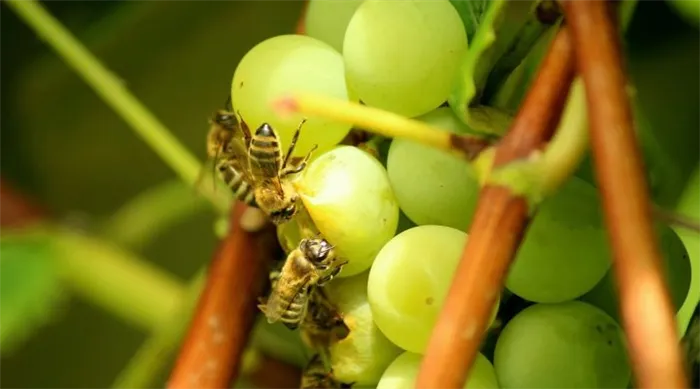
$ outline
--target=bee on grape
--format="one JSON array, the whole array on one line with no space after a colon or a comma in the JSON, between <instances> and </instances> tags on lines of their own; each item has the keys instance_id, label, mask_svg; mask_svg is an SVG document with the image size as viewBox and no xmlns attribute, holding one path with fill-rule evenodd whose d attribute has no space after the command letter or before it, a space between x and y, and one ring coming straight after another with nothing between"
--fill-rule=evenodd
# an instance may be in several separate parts
<instances>
[{"instance_id":1,"label":"bee on grape","mask_svg":"<svg viewBox=\"0 0 700 389\"><path fill-rule=\"evenodd\" d=\"M214 169L234 194L237 199L251 206L259 208L277 225L287 222L296 215L299 205L299 197L292 184L292 178L303 171L317 146L313 147L304 158L292 158L293 153L302 127L306 120L302 120L296 130L287 152L283 154L281 148L281 139L273 128L265 122L251 134L250 129L238 112L239 121L230 110L218 110L210 121L210 128L207 138L207 156L213 163Z\"/></svg>"},{"instance_id":2,"label":"bee on grape","mask_svg":"<svg viewBox=\"0 0 700 389\"><path fill-rule=\"evenodd\" d=\"M319 355L314 355L305 368L302 375L300 389L348 389L352 387L352 384L347 384L337 381L333 375L333 372L326 369Z\"/></svg>"},{"instance_id":3,"label":"bee on grape","mask_svg":"<svg viewBox=\"0 0 700 389\"><path fill-rule=\"evenodd\" d=\"M308 309L310 297L314 291L315 287L324 285L335 277L347 262L339 259L335 254L334 248L324 239L302 239L298 247L289 254L280 271L271 275L272 289L269 298L258 306L265 315L269 323L281 322L291 329L295 329L301 324L305 317Z\"/></svg>"},{"instance_id":4,"label":"bee on grape","mask_svg":"<svg viewBox=\"0 0 700 389\"><path fill-rule=\"evenodd\" d=\"M308 309L301 326L301 335L302 339L307 346L322 355L328 356L329 352L329 347L336 342L346 338L351 331L345 323L341 314L333 303L328 298L323 287L315 287L309 299Z\"/></svg>"}]
</instances>

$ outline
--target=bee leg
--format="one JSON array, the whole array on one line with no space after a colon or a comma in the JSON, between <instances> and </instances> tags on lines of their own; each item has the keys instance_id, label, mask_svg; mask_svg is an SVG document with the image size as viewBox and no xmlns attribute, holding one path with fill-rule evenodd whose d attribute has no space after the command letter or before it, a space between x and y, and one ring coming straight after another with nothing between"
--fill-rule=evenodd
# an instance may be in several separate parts
<instances>
[{"instance_id":1,"label":"bee leg","mask_svg":"<svg viewBox=\"0 0 700 389\"><path fill-rule=\"evenodd\" d=\"M293 153L300 134L300 131L302 127L307 120L305 117L300 123L297 128L293 136L292 140L288 149L286 153L284 161L282 166L282 170L286 169L288 163Z\"/></svg>"},{"instance_id":2,"label":"bee leg","mask_svg":"<svg viewBox=\"0 0 700 389\"><path fill-rule=\"evenodd\" d=\"M239 118L239 121L240 127L243 133L246 146L249 147L252 138L250 130L247 124L240 113L240 111L236 110L236 113Z\"/></svg>"},{"instance_id":3,"label":"bee leg","mask_svg":"<svg viewBox=\"0 0 700 389\"><path fill-rule=\"evenodd\" d=\"M315 150L318 148L318 145L314 145L304 158L294 167L289 167L285 168L282 172L282 177L289 175L297 174L304 170L306 167L310 158Z\"/></svg>"}]
</instances>

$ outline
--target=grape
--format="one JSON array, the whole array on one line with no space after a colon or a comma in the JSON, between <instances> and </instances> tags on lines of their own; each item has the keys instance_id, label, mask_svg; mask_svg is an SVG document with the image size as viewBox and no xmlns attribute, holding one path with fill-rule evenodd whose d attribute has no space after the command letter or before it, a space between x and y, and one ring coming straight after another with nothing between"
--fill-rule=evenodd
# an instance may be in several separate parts
<instances>
[{"instance_id":1,"label":"grape","mask_svg":"<svg viewBox=\"0 0 700 389\"><path fill-rule=\"evenodd\" d=\"M386 171L377 159L356 147L348 146L340 146L320 156L309 165L297 185L303 203L323 237L336 247L337 254L342 258L349 261L338 276L345 277L361 273L369 268L378 252L395 234L398 222L399 208L389 183Z\"/></svg>"},{"instance_id":2,"label":"grape","mask_svg":"<svg viewBox=\"0 0 700 389\"><path fill-rule=\"evenodd\" d=\"M310 0L308 6L305 18L305 25L306 35L316 38L327 43L342 54L343 42L346 30L350 20L356 10L362 2L362 0Z\"/></svg>"},{"instance_id":3,"label":"grape","mask_svg":"<svg viewBox=\"0 0 700 389\"><path fill-rule=\"evenodd\" d=\"M505 327L497 342L494 358L494 366L501 388L626 388L630 378L630 369L626 354L622 332L614 320L599 309L589 304L577 301L555 304L537 304L525 309L515 316Z\"/></svg>"},{"instance_id":4,"label":"grape","mask_svg":"<svg viewBox=\"0 0 700 389\"><path fill-rule=\"evenodd\" d=\"M359 7L351 19L346 31L343 49L347 83L365 104L387 110L410 117L422 115L436 108L446 101L458 72L460 61L467 48L467 39L460 17L448 0L406 0L400 1L366 0Z\"/></svg>"},{"instance_id":5,"label":"grape","mask_svg":"<svg viewBox=\"0 0 700 389\"><path fill-rule=\"evenodd\" d=\"M577 298L590 290L603 278L611 263L607 238L603 225L597 193L594 187L577 177L572 177L553 195L541 204L525 236L506 281L507 288L517 295L527 300L543 303L561 302Z\"/></svg>"},{"instance_id":6,"label":"grape","mask_svg":"<svg viewBox=\"0 0 700 389\"><path fill-rule=\"evenodd\" d=\"M660 248L664 258L666 282L669 287L674 308L678 311L682 305L688 293L692 272L686 249L676 233L667 226L662 226L660 230ZM615 285L615 278L611 268L591 291L581 296L581 300L589 303L603 310L614 319L620 322L619 311L619 302Z\"/></svg>"},{"instance_id":7,"label":"grape","mask_svg":"<svg viewBox=\"0 0 700 389\"><path fill-rule=\"evenodd\" d=\"M367 300L367 287L368 271L352 277L335 280L328 285L327 290L331 299L343 314L343 318L350 331L348 337L330 346L331 363L335 377L342 382L357 382L353 387L360 385L372 385L378 382L384 370L401 351L401 350L390 342L374 324L371 310Z\"/></svg>"},{"instance_id":8,"label":"grape","mask_svg":"<svg viewBox=\"0 0 700 389\"><path fill-rule=\"evenodd\" d=\"M388 175L393 189L402 211L415 223L419 225L433 224L451 227L461 230L466 230L471 221L480 189L472 168L468 162L444 151L405 139L394 139L390 147L387 162ZM470 131L453 113L449 106L435 110L419 118L419 120L456 133L464 133Z\"/></svg>"},{"instance_id":9,"label":"grape","mask_svg":"<svg viewBox=\"0 0 700 389\"><path fill-rule=\"evenodd\" d=\"M381 377L376 389L410 389L415 388L415 383L419 370L422 358L421 355L409 352L405 352L394 360ZM487 358L483 354L478 353L469 375L468 379L463 388L486 389L500 389L498 383L494 368Z\"/></svg>"},{"instance_id":10,"label":"grape","mask_svg":"<svg viewBox=\"0 0 700 389\"><path fill-rule=\"evenodd\" d=\"M417 353L424 352L449 288L467 238L466 233L449 227L430 225L413 227L397 235L386 244L379 253L370 271L368 287L369 302L373 312L375 323L390 340L403 349ZM495 319L498 307L496 303L491 321Z\"/></svg>"},{"instance_id":11,"label":"grape","mask_svg":"<svg viewBox=\"0 0 700 389\"><path fill-rule=\"evenodd\" d=\"M282 35L265 40L254 47L242 58L234 73L231 90L232 101L236 110L240 112L252 131L265 122L271 125L278 133L281 138L283 147L288 147L294 133L303 117L299 114L293 114L286 118L281 118L273 112L271 102L287 94L299 92L311 92L348 101L348 93L345 83L342 56L327 44L311 37L298 35ZM311 116L303 127L294 154L296 156L306 155L314 144L318 144L317 156L340 142L350 130L350 125Z\"/></svg>"}]
</instances>

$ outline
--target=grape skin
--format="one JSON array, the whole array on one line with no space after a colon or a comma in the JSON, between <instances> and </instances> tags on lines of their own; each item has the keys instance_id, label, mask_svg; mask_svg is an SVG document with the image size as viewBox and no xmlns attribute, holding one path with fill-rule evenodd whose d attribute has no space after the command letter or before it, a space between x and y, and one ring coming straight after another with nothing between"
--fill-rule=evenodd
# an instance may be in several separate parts
<instances>
[{"instance_id":1,"label":"grape skin","mask_svg":"<svg viewBox=\"0 0 700 389\"><path fill-rule=\"evenodd\" d=\"M563 302L577 298L592 289L603 277L611 265L610 250L603 224L599 201L596 188L579 178L574 176L561 187L558 192L543 201L526 233L506 281L507 288L515 294L527 300L543 303Z\"/></svg>"},{"instance_id":2,"label":"grape skin","mask_svg":"<svg viewBox=\"0 0 700 389\"><path fill-rule=\"evenodd\" d=\"M626 388L630 378L630 369L627 359L622 332L616 322L601 310L589 304L577 301L555 304L536 304L525 309L518 314L506 325L497 342L494 357L494 367L502 388Z\"/></svg>"},{"instance_id":3,"label":"grape skin","mask_svg":"<svg viewBox=\"0 0 700 389\"><path fill-rule=\"evenodd\" d=\"M373 385L377 383L385 369L401 351L398 347L391 343L376 326L373 322L373 316L367 298L367 289L368 271L356 276L334 280L327 289L332 300L343 314L344 321L350 330L348 337L332 345L330 349L331 363L335 377L342 382L354 382L358 385Z\"/></svg>"},{"instance_id":4,"label":"grape skin","mask_svg":"<svg viewBox=\"0 0 700 389\"><path fill-rule=\"evenodd\" d=\"M291 93L310 92L343 100L349 100L344 76L345 71L341 55L326 43L307 36L297 35L281 35L266 40L256 45L242 58L235 71L232 82L231 93L233 106L240 112L252 131L265 122L271 125L281 138L284 153L289 145L295 131L303 117L299 114L293 114L283 118L273 111L272 102ZM302 156L309 152L313 145L318 145L317 156L330 149L340 142L350 130L351 125L314 117L310 117L303 127L294 154L296 156Z\"/></svg>"},{"instance_id":5,"label":"grape skin","mask_svg":"<svg viewBox=\"0 0 700 389\"><path fill-rule=\"evenodd\" d=\"M351 18L363 0L309 0L307 11L305 18L305 30L307 35L323 41L330 45L341 54L346 30Z\"/></svg>"},{"instance_id":6,"label":"grape skin","mask_svg":"<svg viewBox=\"0 0 700 389\"><path fill-rule=\"evenodd\" d=\"M398 225L399 209L388 179L386 171L378 160L366 152L351 146L339 146L316 159L307 168L297 187L304 205L323 237L336 247L337 256L349 261L337 277L347 277L361 273L370 267L380 249L394 236Z\"/></svg>"},{"instance_id":7,"label":"grape skin","mask_svg":"<svg viewBox=\"0 0 700 389\"><path fill-rule=\"evenodd\" d=\"M387 1L383 0L365 0L354 13L347 28L343 45L343 56L346 69L347 84L365 104L410 117L422 115L436 108L446 101L458 71L462 57L467 48L467 39L461 19L457 12L448 0L421 1L417 0Z\"/></svg>"},{"instance_id":8,"label":"grape skin","mask_svg":"<svg viewBox=\"0 0 700 389\"><path fill-rule=\"evenodd\" d=\"M386 244L379 253L370 271L368 286L369 303L372 308L375 322L387 338L403 349L416 353L424 352L448 291L468 235L461 231L445 226L426 225L412 228L400 233ZM493 323L498 307L496 303L491 320Z\"/></svg>"},{"instance_id":9,"label":"grape skin","mask_svg":"<svg viewBox=\"0 0 700 389\"><path fill-rule=\"evenodd\" d=\"M385 371L375 389L411 389L415 387L415 383L419 370L422 358L421 355L409 352L405 352L398 356ZM499 386L495 372L493 367L489 360L482 354L478 353L467 380L462 388L469 389L498 389Z\"/></svg>"},{"instance_id":10,"label":"grape skin","mask_svg":"<svg viewBox=\"0 0 700 389\"><path fill-rule=\"evenodd\" d=\"M664 258L663 264L665 269L664 274L671 296L676 313L680 310L687 296L691 280L692 271L687 251L677 234L667 226L661 226L659 231L660 241L660 248ZM614 277L610 269L595 287L580 298L583 302L587 302L601 309L621 324L619 313L619 299L617 295Z\"/></svg>"},{"instance_id":11,"label":"grape skin","mask_svg":"<svg viewBox=\"0 0 700 389\"><path fill-rule=\"evenodd\" d=\"M441 150L405 139L394 139L391 144L387 160L387 169L392 187L402 210L413 222L419 225L435 224L451 227L461 230L467 230L471 222L480 189L473 169L467 161ZM449 107L442 107L431 112L417 119L454 133L466 134L470 130L455 116Z\"/></svg>"}]
</instances>

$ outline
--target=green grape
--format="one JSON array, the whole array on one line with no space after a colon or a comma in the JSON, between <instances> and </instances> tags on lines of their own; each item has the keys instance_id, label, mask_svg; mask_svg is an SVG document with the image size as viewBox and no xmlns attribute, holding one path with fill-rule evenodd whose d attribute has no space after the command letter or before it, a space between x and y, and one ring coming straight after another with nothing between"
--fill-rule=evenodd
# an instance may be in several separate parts
<instances>
[{"instance_id":1,"label":"green grape","mask_svg":"<svg viewBox=\"0 0 700 389\"><path fill-rule=\"evenodd\" d=\"M543 201L536 213L522 243L506 281L507 288L515 294L527 300L543 303L555 303L575 299L592 289L604 276L611 265L609 247L601 216L600 206L595 188L578 177L572 177L551 197Z\"/></svg>"},{"instance_id":2,"label":"green grape","mask_svg":"<svg viewBox=\"0 0 700 389\"><path fill-rule=\"evenodd\" d=\"M387 367L401 351L401 350L389 341L376 326L373 321L372 311L367 300L367 289L368 271L352 277L335 280L328 285L327 290L331 299L343 314L343 319L350 330L348 337L330 346L331 364L335 377L342 382L356 382L353 387L376 384Z\"/></svg>"},{"instance_id":3,"label":"green grape","mask_svg":"<svg viewBox=\"0 0 700 389\"><path fill-rule=\"evenodd\" d=\"M302 179L298 181L297 188L304 205L322 236L335 246L338 256L349 261L338 276L345 277L361 273L370 267L377 253L395 234L398 222L399 208L389 183L386 171L377 159L364 151L352 146L340 146L320 156L308 166Z\"/></svg>"},{"instance_id":4,"label":"green grape","mask_svg":"<svg viewBox=\"0 0 700 389\"><path fill-rule=\"evenodd\" d=\"M448 0L406 0L400 1L366 0L359 7L351 19L346 31L343 47L343 57L345 62L347 83L364 103L410 117L422 115L436 108L446 101L458 72L460 61L467 48L467 39L460 16Z\"/></svg>"},{"instance_id":5,"label":"green grape","mask_svg":"<svg viewBox=\"0 0 700 389\"><path fill-rule=\"evenodd\" d=\"M555 304L536 304L525 309L518 314L506 325L497 342L494 358L494 366L501 388L625 388L630 380L630 369L626 354L622 331L614 320L599 309L589 304L577 301Z\"/></svg>"},{"instance_id":6,"label":"green grape","mask_svg":"<svg viewBox=\"0 0 700 389\"><path fill-rule=\"evenodd\" d=\"M417 378L422 358L422 355L409 352L405 352L398 356L385 371L375 389L410 389L415 388L415 382ZM466 383L462 388L471 389L500 389L493 365L483 354L478 353L475 360Z\"/></svg>"},{"instance_id":7,"label":"green grape","mask_svg":"<svg viewBox=\"0 0 700 389\"><path fill-rule=\"evenodd\" d=\"M305 18L305 30L307 35L325 42L329 44L342 54L343 42L346 30L350 20L356 10L362 2L362 0L309 0L307 11Z\"/></svg>"},{"instance_id":8,"label":"green grape","mask_svg":"<svg viewBox=\"0 0 700 389\"><path fill-rule=\"evenodd\" d=\"M676 312L681 308L688 293L692 273L687 251L677 234L667 226L660 226L660 248L664 258L665 274L666 280ZM593 305L603 310L614 319L620 322L619 311L619 300L617 296L614 275L611 268L594 288L584 295L580 299Z\"/></svg>"},{"instance_id":9,"label":"green grape","mask_svg":"<svg viewBox=\"0 0 700 389\"><path fill-rule=\"evenodd\" d=\"M370 271L368 286L369 301L373 311L375 323L390 340L403 349L420 354L424 352L451 283L467 238L467 234L450 227L431 225L413 227L397 235L386 244L378 254ZM496 302L490 323L495 319L498 307Z\"/></svg>"},{"instance_id":10,"label":"green grape","mask_svg":"<svg viewBox=\"0 0 700 389\"><path fill-rule=\"evenodd\" d=\"M387 160L387 170L391 184L402 211L415 223L419 225L435 224L466 230L471 221L480 189L472 168L468 162L444 151L405 139L394 139L391 144ZM417 119L435 126L457 133L464 133L470 131L453 113L449 107L442 107Z\"/></svg>"},{"instance_id":11,"label":"green grape","mask_svg":"<svg viewBox=\"0 0 700 389\"><path fill-rule=\"evenodd\" d=\"M271 125L281 137L283 148L288 146L295 131L302 119L301 114L294 114L284 118L278 116L273 110L272 103L277 99L291 93L311 92L348 101L348 93L345 83L342 56L327 44L311 37L299 35L282 35L265 40L254 47L245 55L236 68L232 81L231 94L235 109L239 111L252 131L265 122ZM295 157L305 155L316 143L319 148L316 152L315 157L328 150L340 142L350 130L350 125L311 116L303 127L294 153Z\"/></svg>"}]
</instances>

